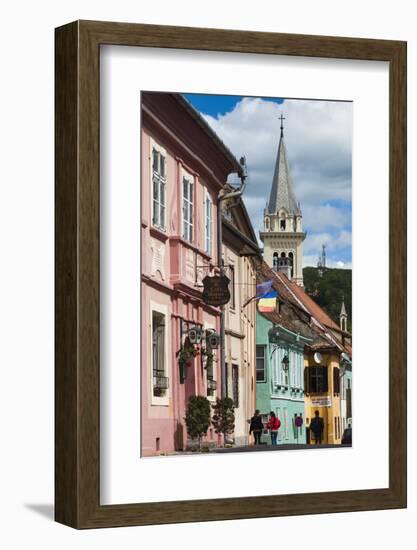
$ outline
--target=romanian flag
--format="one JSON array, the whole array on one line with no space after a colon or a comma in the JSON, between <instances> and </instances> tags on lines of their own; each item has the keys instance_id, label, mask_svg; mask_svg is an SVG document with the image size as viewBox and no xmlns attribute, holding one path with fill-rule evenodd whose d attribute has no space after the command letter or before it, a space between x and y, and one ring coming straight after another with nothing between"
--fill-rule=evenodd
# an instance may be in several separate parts
<instances>
[{"instance_id":1,"label":"romanian flag","mask_svg":"<svg viewBox=\"0 0 417 550\"><path fill-rule=\"evenodd\" d=\"M257 285L256 286L256 295L250 298L243 304L242 308L243 308L247 305L254 300L259 300L265 298L271 293L272 284L273 284L271 280L268 280L264 282ZM275 292L275 296L277 296L277 292L272 290L272 292Z\"/></svg>"},{"instance_id":2,"label":"romanian flag","mask_svg":"<svg viewBox=\"0 0 417 550\"><path fill-rule=\"evenodd\" d=\"M271 312L275 311L278 293L276 290L271 290L265 294L259 299L258 306L258 311L266 313L267 312Z\"/></svg>"}]
</instances>

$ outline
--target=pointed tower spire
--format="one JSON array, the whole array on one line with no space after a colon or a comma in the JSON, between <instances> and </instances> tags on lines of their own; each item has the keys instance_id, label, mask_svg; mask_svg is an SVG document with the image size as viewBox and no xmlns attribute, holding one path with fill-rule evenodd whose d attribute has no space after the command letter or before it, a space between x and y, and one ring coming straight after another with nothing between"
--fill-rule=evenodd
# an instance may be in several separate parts
<instances>
[{"instance_id":1,"label":"pointed tower spire","mask_svg":"<svg viewBox=\"0 0 417 550\"><path fill-rule=\"evenodd\" d=\"M287 151L284 140L284 133L283 120L286 120L281 113L279 120L281 121L280 130L280 138L275 165L275 167L268 206L268 214L276 214L280 208L285 208L289 215L302 215L297 202L293 190L293 185L289 167Z\"/></svg>"},{"instance_id":2,"label":"pointed tower spire","mask_svg":"<svg viewBox=\"0 0 417 550\"><path fill-rule=\"evenodd\" d=\"M347 331L347 317L348 319L347 312L345 306L344 299L344 295L342 298L342 303L341 310L339 315L340 325L341 330L346 331Z\"/></svg>"},{"instance_id":3,"label":"pointed tower spire","mask_svg":"<svg viewBox=\"0 0 417 550\"><path fill-rule=\"evenodd\" d=\"M284 140L284 117L281 113L280 118L280 136L269 199L264 214L264 223L263 228L260 232L260 237L264 245L264 260L274 269L285 272L286 276L297 284L303 287L303 242L306 236L302 228L302 215L299 203L297 203L293 190L286 147Z\"/></svg>"},{"instance_id":4,"label":"pointed tower spire","mask_svg":"<svg viewBox=\"0 0 417 550\"><path fill-rule=\"evenodd\" d=\"M282 139L284 137L283 134L283 128L284 130L283 124L283 120L285 120L285 116L284 118L281 112L280 118L279 116L281 122L281 126L280 127L281 133L280 138Z\"/></svg>"}]
</instances>

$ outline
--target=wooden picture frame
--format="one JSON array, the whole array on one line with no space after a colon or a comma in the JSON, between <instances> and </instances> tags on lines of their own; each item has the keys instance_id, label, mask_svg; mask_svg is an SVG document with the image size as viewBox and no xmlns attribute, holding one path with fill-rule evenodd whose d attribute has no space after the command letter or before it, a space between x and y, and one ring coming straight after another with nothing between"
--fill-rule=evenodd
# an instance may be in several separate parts
<instances>
[{"instance_id":1,"label":"wooden picture frame","mask_svg":"<svg viewBox=\"0 0 417 550\"><path fill-rule=\"evenodd\" d=\"M406 42L193 28L89 21L77 21L56 29L56 324L55 479L56 483L55 520L75 528L91 528L297 515L402 508L406 507L406 171ZM389 154L390 246L395 245L395 260L389 264L389 488L379 489L237 498L114 505L100 505L99 492L100 483L99 450L100 440L99 267L99 49L103 44L232 52L381 61L389 62Z\"/></svg>"}]
</instances>

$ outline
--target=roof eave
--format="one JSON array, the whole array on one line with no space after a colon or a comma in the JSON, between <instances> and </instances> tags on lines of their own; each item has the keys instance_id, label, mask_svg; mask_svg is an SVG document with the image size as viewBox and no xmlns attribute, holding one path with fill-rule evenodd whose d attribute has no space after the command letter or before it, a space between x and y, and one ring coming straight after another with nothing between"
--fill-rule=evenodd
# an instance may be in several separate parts
<instances>
[{"instance_id":1,"label":"roof eave","mask_svg":"<svg viewBox=\"0 0 417 550\"><path fill-rule=\"evenodd\" d=\"M186 98L182 94L174 93L172 95L177 102L184 107L187 111L208 136L209 138L213 140L235 170L240 176L244 173L241 165L230 150L202 116Z\"/></svg>"}]
</instances>

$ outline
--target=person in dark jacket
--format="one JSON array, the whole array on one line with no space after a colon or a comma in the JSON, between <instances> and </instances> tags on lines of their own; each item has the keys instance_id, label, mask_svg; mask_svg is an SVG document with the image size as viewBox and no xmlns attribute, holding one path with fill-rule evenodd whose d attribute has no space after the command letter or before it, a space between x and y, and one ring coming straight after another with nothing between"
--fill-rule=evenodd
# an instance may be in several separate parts
<instances>
[{"instance_id":1,"label":"person in dark jacket","mask_svg":"<svg viewBox=\"0 0 417 550\"><path fill-rule=\"evenodd\" d=\"M249 434L253 433L254 439L254 444L256 445L260 445L261 443L261 438L263 427L262 419L260 415L260 411L256 410L254 415L251 419L250 424Z\"/></svg>"},{"instance_id":2,"label":"person in dark jacket","mask_svg":"<svg viewBox=\"0 0 417 550\"><path fill-rule=\"evenodd\" d=\"M281 425L281 423L279 419L272 410L270 413L270 417L267 423L266 428L270 430L271 440L271 444L273 445L277 445L277 441L278 431Z\"/></svg>"},{"instance_id":3,"label":"person in dark jacket","mask_svg":"<svg viewBox=\"0 0 417 550\"><path fill-rule=\"evenodd\" d=\"M313 432L315 440L315 444L321 444L322 442L324 427L324 422L322 417L320 417L319 412L317 409L315 412L315 416L312 420L310 424L310 430Z\"/></svg>"}]
</instances>

